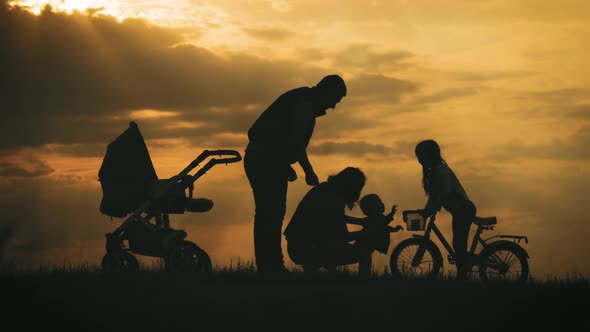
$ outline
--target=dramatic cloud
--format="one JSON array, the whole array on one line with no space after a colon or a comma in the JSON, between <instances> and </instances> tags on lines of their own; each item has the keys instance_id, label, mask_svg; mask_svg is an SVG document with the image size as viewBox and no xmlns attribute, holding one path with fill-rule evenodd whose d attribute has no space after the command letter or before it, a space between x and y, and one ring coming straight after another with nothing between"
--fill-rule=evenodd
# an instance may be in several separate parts
<instances>
[{"instance_id":1,"label":"dramatic cloud","mask_svg":"<svg viewBox=\"0 0 590 332\"><path fill-rule=\"evenodd\" d=\"M328 59L336 68L345 68L349 70L360 71L372 73L396 71L402 69L407 69L416 65L410 61L415 55L409 51L401 50L375 51L374 45L366 44L354 44L348 46L341 50L332 52L318 48L305 48L298 51L297 55L309 61L319 61Z\"/></svg>"},{"instance_id":2,"label":"dramatic cloud","mask_svg":"<svg viewBox=\"0 0 590 332\"><path fill-rule=\"evenodd\" d=\"M559 89L521 93L516 96L515 100L526 106L521 107L513 113L518 116L523 117L529 117L531 116L558 119L564 118L574 120L590 120L590 89L586 88L567 88L563 89Z\"/></svg>"},{"instance_id":3,"label":"dramatic cloud","mask_svg":"<svg viewBox=\"0 0 590 332\"><path fill-rule=\"evenodd\" d=\"M295 32L280 28L243 28L242 30L252 36L263 40L272 41L278 41L287 39L293 36Z\"/></svg>"},{"instance_id":4,"label":"dramatic cloud","mask_svg":"<svg viewBox=\"0 0 590 332\"><path fill-rule=\"evenodd\" d=\"M371 102L398 103L404 95L418 91L419 83L399 79L382 75L362 75L350 82L348 90L350 95L358 102L363 102L367 103Z\"/></svg>"},{"instance_id":5,"label":"dramatic cloud","mask_svg":"<svg viewBox=\"0 0 590 332\"><path fill-rule=\"evenodd\" d=\"M572 105L568 110L569 115L572 117L576 118L580 118L588 120L590 120L590 103L581 103L576 105Z\"/></svg>"},{"instance_id":6,"label":"dramatic cloud","mask_svg":"<svg viewBox=\"0 0 590 332\"><path fill-rule=\"evenodd\" d=\"M126 20L120 23L108 16L89 16L77 13L68 15L47 10L36 16L16 8L9 10L3 8L0 12L0 60L5 73L0 78L0 85L6 97L1 101L5 114L5 124L19 123L18 126L7 125L0 133L0 149L7 149L48 144L104 144L121 132L121 125L133 119L131 111L147 109L167 111L166 116L141 117L141 126L151 139L183 137L200 139L223 133L245 133L258 114L279 95L290 88L315 84L323 75L316 70L307 70L302 65L283 61L270 61L238 53L232 53L220 56L202 48L186 44L176 45L182 41L181 35L173 30L157 27L140 20ZM351 98L367 101L396 102L405 94L416 91L417 83L380 75L364 75L348 81ZM384 59L403 58L410 55L403 52L370 55ZM177 124L200 122L198 129ZM82 146L70 150L87 154ZM257 105L253 111L245 111L248 105Z\"/></svg>"},{"instance_id":7,"label":"dramatic cloud","mask_svg":"<svg viewBox=\"0 0 590 332\"><path fill-rule=\"evenodd\" d=\"M17 9L7 10L3 7L0 11L0 60L3 70L0 83L3 93L2 108L6 110L4 124L19 123L19 126L7 126L2 130L0 146L4 148L49 143L71 143L66 135L84 141L93 141L86 138L94 132L96 127L105 127L104 122L114 122L114 116L124 114L126 110L149 109L177 110L200 109L203 113L210 106L238 104L268 103L285 87L319 80L322 76L310 75L305 80L293 64L272 62L244 55L218 56L204 49L189 45L172 46L182 38L173 31L149 25L143 21L127 20L120 23L109 17L91 17L80 14L67 15L45 11L38 17Z\"/></svg>"},{"instance_id":8,"label":"dramatic cloud","mask_svg":"<svg viewBox=\"0 0 590 332\"><path fill-rule=\"evenodd\" d=\"M3 156L0 160L0 177L7 177L30 178L48 175L54 171L52 168L40 159L31 155L26 156Z\"/></svg>"},{"instance_id":9,"label":"dramatic cloud","mask_svg":"<svg viewBox=\"0 0 590 332\"><path fill-rule=\"evenodd\" d=\"M488 81L506 79L512 79L525 78L537 74L536 72L528 71L509 71L501 72L503 71L493 72L479 72L459 71L450 73L451 77L463 81L477 82L482 81Z\"/></svg>"},{"instance_id":10,"label":"dramatic cloud","mask_svg":"<svg viewBox=\"0 0 590 332\"><path fill-rule=\"evenodd\" d=\"M346 68L355 68L373 71L384 71L395 70L401 68L406 68L412 66L412 63L405 62L415 55L407 51L399 50L393 50L380 52L372 50L371 45L360 45L352 45L345 48L341 51L336 52L330 56L335 66Z\"/></svg>"},{"instance_id":11,"label":"dramatic cloud","mask_svg":"<svg viewBox=\"0 0 590 332\"><path fill-rule=\"evenodd\" d=\"M564 139L557 139L550 143L544 144L528 144L516 142L502 146L493 154L495 157L503 159L515 159L517 160L525 158L556 160L581 161L590 161L590 126L585 126L574 132L571 136Z\"/></svg>"},{"instance_id":12,"label":"dramatic cloud","mask_svg":"<svg viewBox=\"0 0 590 332\"><path fill-rule=\"evenodd\" d=\"M428 0L406 1L377 1L369 3L365 3L361 6L344 6L340 1L334 0L323 1L303 0L293 4L290 13L293 18L307 18L310 12L315 13L314 18L319 21L325 22L336 19L352 21L406 20L410 17L416 19L415 24L431 23L442 23L447 24L451 22L456 24L480 22L503 22L536 21L555 22L576 20L583 21L588 17L584 15L590 8L589 2L582 0L565 0L558 7L553 0L524 0L517 3L509 0L496 0L483 3L466 0L459 0L437 5Z\"/></svg>"},{"instance_id":13,"label":"dramatic cloud","mask_svg":"<svg viewBox=\"0 0 590 332\"><path fill-rule=\"evenodd\" d=\"M415 98L413 102L418 104L425 103L435 103L444 101L449 99L475 95L478 91L477 89L469 87L462 88L451 88L443 90L430 95L423 95Z\"/></svg>"},{"instance_id":14,"label":"dramatic cloud","mask_svg":"<svg viewBox=\"0 0 590 332\"><path fill-rule=\"evenodd\" d=\"M337 142L326 142L316 145L310 147L309 151L314 154L321 155L333 155L340 154L352 157L362 157L371 154L376 154L382 156L387 156L394 152L392 148L383 145L375 144L359 141L353 142L345 142L341 143Z\"/></svg>"}]
</instances>

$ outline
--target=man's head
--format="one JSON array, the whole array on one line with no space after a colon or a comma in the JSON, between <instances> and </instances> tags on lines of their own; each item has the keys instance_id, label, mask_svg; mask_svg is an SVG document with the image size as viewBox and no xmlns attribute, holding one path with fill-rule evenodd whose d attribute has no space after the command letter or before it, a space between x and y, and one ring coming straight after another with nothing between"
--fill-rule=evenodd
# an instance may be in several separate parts
<instances>
[{"instance_id":1,"label":"man's head","mask_svg":"<svg viewBox=\"0 0 590 332\"><path fill-rule=\"evenodd\" d=\"M384 204L380 198L377 194L369 194L364 196L363 196L359 202L360 207L362 212L367 216L371 216L378 215L384 213L385 208Z\"/></svg>"},{"instance_id":2,"label":"man's head","mask_svg":"<svg viewBox=\"0 0 590 332\"><path fill-rule=\"evenodd\" d=\"M327 75L313 88L316 92L315 97L315 110L316 116L322 116L326 114L327 109L333 109L336 105L347 93L345 82L339 75Z\"/></svg>"}]
</instances>

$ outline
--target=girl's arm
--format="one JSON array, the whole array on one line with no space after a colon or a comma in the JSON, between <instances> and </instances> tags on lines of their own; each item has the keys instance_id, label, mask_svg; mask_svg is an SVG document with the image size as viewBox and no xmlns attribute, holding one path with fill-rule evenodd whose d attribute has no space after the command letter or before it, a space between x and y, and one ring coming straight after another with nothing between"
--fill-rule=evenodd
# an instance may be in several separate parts
<instances>
[{"instance_id":1,"label":"girl's arm","mask_svg":"<svg viewBox=\"0 0 590 332\"><path fill-rule=\"evenodd\" d=\"M424 209L423 214L426 217L428 217L440 210L443 205L447 200L451 192L452 187L451 176L449 172L446 172L441 169L437 169L439 170L434 171L432 175L433 195L431 194Z\"/></svg>"}]
</instances>

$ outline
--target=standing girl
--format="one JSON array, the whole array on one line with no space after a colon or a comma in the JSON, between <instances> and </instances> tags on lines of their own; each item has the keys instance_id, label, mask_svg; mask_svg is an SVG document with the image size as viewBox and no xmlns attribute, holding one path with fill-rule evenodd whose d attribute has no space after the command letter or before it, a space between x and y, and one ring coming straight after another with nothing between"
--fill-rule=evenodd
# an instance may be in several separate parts
<instances>
[{"instance_id":1,"label":"standing girl","mask_svg":"<svg viewBox=\"0 0 590 332\"><path fill-rule=\"evenodd\" d=\"M416 145L415 151L416 156L423 169L423 177L422 182L424 190L428 198L426 205L423 211L423 216L426 218L431 216L444 207L452 216L453 242L452 240L453 248L456 254L457 276L460 279L465 278L469 265L467 250L468 237L471 224L476 214L476 207L469 199L464 189L455 174L441 156L440 147L434 140L425 140Z\"/></svg>"}]
</instances>

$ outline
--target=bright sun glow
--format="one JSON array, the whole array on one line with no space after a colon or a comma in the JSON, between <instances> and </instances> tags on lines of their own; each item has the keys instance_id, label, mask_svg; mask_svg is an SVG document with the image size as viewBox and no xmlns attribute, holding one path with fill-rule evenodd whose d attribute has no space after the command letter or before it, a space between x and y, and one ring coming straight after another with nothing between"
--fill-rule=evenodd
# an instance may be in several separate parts
<instances>
[{"instance_id":1,"label":"bright sun glow","mask_svg":"<svg viewBox=\"0 0 590 332\"><path fill-rule=\"evenodd\" d=\"M174 117L178 115L180 113L176 112L166 111L162 111L146 109L147 110L142 110L134 111L130 112L130 116L133 118L144 119L150 119L161 118Z\"/></svg>"},{"instance_id":2,"label":"bright sun glow","mask_svg":"<svg viewBox=\"0 0 590 332\"><path fill-rule=\"evenodd\" d=\"M119 19L123 19L128 17L113 1L105 0L20 0L18 1L10 1L9 5L17 5L29 8L29 10L38 15L42 11L45 6L49 5L56 11L70 13L76 11L84 13L89 9L100 9L101 13L113 16Z\"/></svg>"},{"instance_id":3,"label":"bright sun glow","mask_svg":"<svg viewBox=\"0 0 590 332\"><path fill-rule=\"evenodd\" d=\"M195 3L190 0L152 0L148 1L126 0L14 0L9 2L10 5L16 5L28 8L32 12L38 15L46 5L50 5L54 11L61 12L71 13L75 11L84 13L89 9L99 10L99 13L111 16L121 21L127 18L142 18L158 25L166 26L181 27L189 30L193 28L197 30L212 24L223 27L226 15L220 8L204 3Z\"/></svg>"}]
</instances>

